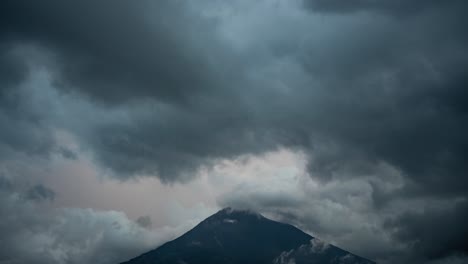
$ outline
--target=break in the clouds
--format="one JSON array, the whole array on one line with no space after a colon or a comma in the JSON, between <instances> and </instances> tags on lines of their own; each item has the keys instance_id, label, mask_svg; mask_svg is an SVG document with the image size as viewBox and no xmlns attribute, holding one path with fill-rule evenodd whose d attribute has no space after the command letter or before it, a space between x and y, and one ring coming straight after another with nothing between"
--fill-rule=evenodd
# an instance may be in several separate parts
<instances>
[{"instance_id":1,"label":"break in the clouds","mask_svg":"<svg viewBox=\"0 0 468 264\"><path fill-rule=\"evenodd\" d=\"M465 1L325 1L315 0L293 1L270 0L254 1L97 1L7 1L0 5L0 172L27 181L35 177L33 167L26 174L14 169L32 159L38 162L25 165L43 167L57 154L73 162L80 162L80 155L87 155L101 173L123 181L155 176L163 182L188 184L199 179L202 172L213 173L221 162L242 157L254 157L284 149L297 153L304 159L304 186L298 196L296 187L278 192L274 188L256 189L259 185L269 186L282 181L275 177L259 183L253 174L236 188L220 196L219 204L243 206L270 213L346 245L383 245L368 248L365 254L390 263L404 254L404 261L455 261L461 260L468 251L464 238L467 232L460 221L467 215L468 97L468 61ZM38 182L21 196L30 203L47 203L57 198L54 191ZM72 149L56 137L60 130L70 134L78 148ZM140 217L135 228L152 226L150 218ZM353 215L351 224L328 220ZM348 236L339 235L342 229Z\"/></svg>"}]
</instances>

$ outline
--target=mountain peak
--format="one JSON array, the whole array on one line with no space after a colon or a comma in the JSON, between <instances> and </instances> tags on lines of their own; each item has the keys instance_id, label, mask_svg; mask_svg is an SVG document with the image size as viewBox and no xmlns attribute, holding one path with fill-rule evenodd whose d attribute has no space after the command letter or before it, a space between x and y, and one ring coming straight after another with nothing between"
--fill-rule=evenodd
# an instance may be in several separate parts
<instances>
[{"instance_id":1,"label":"mountain peak","mask_svg":"<svg viewBox=\"0 0 468 264\"><path fill-rule=\"evenodd\" d=\"M159 263L174 264L178 263L197 264L225 263L229 264L298 263L335 263L337 259L342 263L354 263L368 264L373 263L334 246L323 243L293 226L271 220L252 210L238 209L227 207L214 214L180 237L125 263L128 264L140 264ZM353 259L359 262L348 262ZM345 258L347 262L343 262L340 260Z\"/></svg>"}]
</instances>

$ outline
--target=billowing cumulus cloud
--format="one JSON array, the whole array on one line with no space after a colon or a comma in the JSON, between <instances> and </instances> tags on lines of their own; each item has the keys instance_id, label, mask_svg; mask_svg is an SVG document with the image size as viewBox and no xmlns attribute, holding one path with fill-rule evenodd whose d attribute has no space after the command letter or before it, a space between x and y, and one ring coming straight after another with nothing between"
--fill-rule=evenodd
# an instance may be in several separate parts
<instances>
[{"instance_id":1,"label":"billowing cumulus cloud","mask_svg":"<svg viewBox=\"0 0 468 264\"><path fill-rule=\"evenodd\" d=\"M84 152L103 173L124 181L153 175L165 183L188 183L205 172L212 173L226 160L257 156L282 149L301 154L305 162L302 179L304 186L297 195L295 186L287 190L260 187L271 183L249 180L223 195L219 204L234 204L272 213L340 243L351 245L372 245L365 254L390 261L404 252L411 261L461 260L468 251L462 240L466 233L461 227L434 234L435 241L427 237L435 221L456 227L466 214L468 137L467 78L468 61L465 1L326 1L314 0L292 1L271 0L255 1L137 1L81 1L70 3L56 0L34 1L6 1L0 4L0 170L28 182L35 175L15 173L11 170L31 158L40 160L38 167L49 163L52 156L57 154L76 163ZM44 185L34 183L22 197L29 197L28 203L48 203L56 196ZM58 131L69 133L80 147L73 151L57 138ZM143 227L151 225L150 218L143 217L137 222ZM0 181L0 186L7 189L8 183ZM349 217L352 224L339 222ZM421 209L411 211L409 205Z\"/></svg>"}]
</instances>

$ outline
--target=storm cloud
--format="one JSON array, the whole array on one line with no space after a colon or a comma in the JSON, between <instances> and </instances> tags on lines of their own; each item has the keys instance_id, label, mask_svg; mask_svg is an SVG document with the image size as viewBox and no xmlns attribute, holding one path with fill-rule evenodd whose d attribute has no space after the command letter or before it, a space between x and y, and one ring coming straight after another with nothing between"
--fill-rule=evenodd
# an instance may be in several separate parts
<instances>
[{"instance_id":1,"label":"storm cloud","mask_svg":"<svg viewBox=\"0 0 468 264\"><path fill-rule=\"evenodd\" d=\"M462 240L466 232L462 227L435 234L438 244L428 237L435 222L454 227L467 214L468 122L468 39L465 1L325 1L315 0L293 1L224 1L206 0L195 3L187 1L80 1L76 2L7 0L0 7L0 164L36 155L46 159L54 152L76 161L77 156L56 140L57 131L68 131L102 171L121 181L157 176L164 183L185 183L198 179L200 171L211 170L220 161L259 155L283 149L305 154L307 178L333 194L310 188L297 197L284 192L257 192L247 183L220 200L223 205L234 204L274 213L281 218L325 235L339 232L341 223L325 227L326 220L314 215L316 211L333 212L337 207L322 202L311 203L307 200L330 201L339 206L335 214L355 210L355 225L361 223L370 229L349 238L366 240L374 227L392 241L382 247L396 246L391 253L381 248L365 253L390 262L396 254L408 254L406 261L424 261L462 257L468 251ZM53 200L52 192L38 185L27 192L33 200ZM421 211L411 212L405 204L417 206ZM152 221L141 217L144 226ZM335 240L347 242L336 233ZM360 198L359 202L350 199L349 195Z\"/></svg>"},{"instance_id":2,"label":"storm cloud","mask_svg":"<svg viewBox=\"0 0 468 264\"><path fill-rule=\"evenodd\" d=\"M444 1L428 0L430 1L418 0L409 2L400 0L395 1L375 0L353 0L349 1L331 0L330 1L324 0L304 0L304 5L314 11L321 12L319 11L332 13L365 12L369 11L372 12L380 12L384 14L400 16L411 15L427 11L427 9L440 8L446 6L451 6L454 4L463 4L463 1Z\"/></svg>"}]
</instances>

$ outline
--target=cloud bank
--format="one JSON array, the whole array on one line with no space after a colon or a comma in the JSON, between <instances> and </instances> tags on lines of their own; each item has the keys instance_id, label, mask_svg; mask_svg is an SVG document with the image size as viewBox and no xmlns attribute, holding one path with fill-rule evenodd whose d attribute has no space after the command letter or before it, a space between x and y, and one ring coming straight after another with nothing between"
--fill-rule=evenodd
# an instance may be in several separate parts
<instances>
[{"instance_id":1,"label":"cloud bank","mask_svg":"<svg viewBox=\"0 0 468 264\"><path fill-rule=\"evenodd\" d=\"M46 164L55 153L71 159L78 158L57 140L56 131L67 131L105 174L123 182L153 176L168 184L195 181L202 171L213 171L220 162L286 149L304 156L305 186L298 195L269 189L262 192L253 191L255 179L226 194L220 203L233 203L269 212L276 210L281 217L338 241L367 241L372 232L381 234L397 249L384 252L387 240L382 241L382 248L371 249L367 254L390 261L404 252L406 261L433 261L462 258L467 251L463 238L467 232L460 221L467 213L468 108L466 104L468 67L465 1L318 1L224 1L206 0L193 3L186 1L82 1L70 3L54 0L37 1L6 1L0 5L0 159L2 172L26 181L35 175L18 175L13 168L27 159L37 159ZM24 195L34 200L54 200L53 190L39 184ZM341 221L324 221L324 215L331 219L339 215L355 217L348 238L340 238ZM65 212L56 213L60 219L74 213L94 216L95 212ZM99 219L124 218L120 216L97 213ZM353 233L360 224L368 231ZM147 226L149 222L142 217L140 225ZM2 210L10 207L2 201ZM438 224L448 228L442 232ZM19 202L8 198L9 203Z\"/></svg>"}]
</instances>

